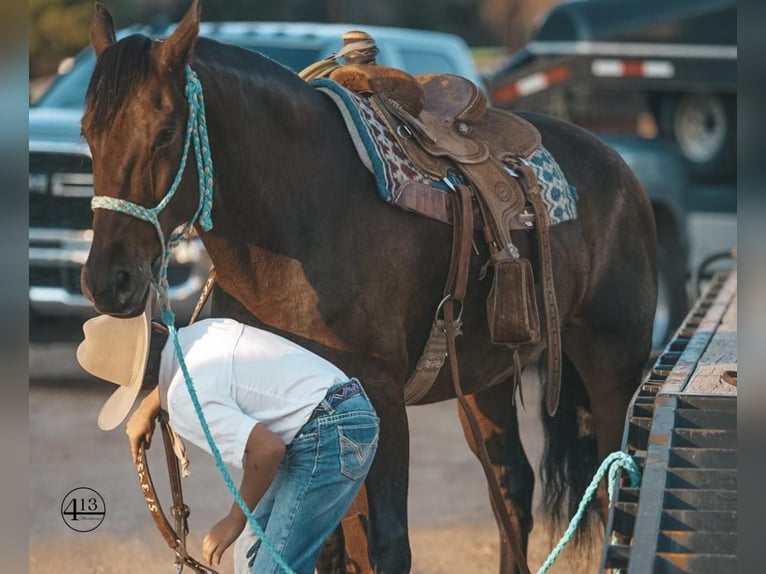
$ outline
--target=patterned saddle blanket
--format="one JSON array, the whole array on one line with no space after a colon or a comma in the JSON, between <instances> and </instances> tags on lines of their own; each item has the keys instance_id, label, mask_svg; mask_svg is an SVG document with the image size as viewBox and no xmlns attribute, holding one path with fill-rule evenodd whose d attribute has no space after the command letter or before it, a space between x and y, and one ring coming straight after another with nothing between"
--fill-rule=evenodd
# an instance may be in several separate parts
<instances>
[{"instance_id":1,"label":"patterned saddle blanket","mask_svg":"<svg viewBox=\"0 0 766 574\"><path fill-rule=\"evenodd\" d=\"M401 187L411 181L444 189L444 184L418 171L399 144L389 128L380 120L365 98L328 79L318 79L310 82L312 86L324 93L335 103L342 115L361 161L374 176L380 197L390 203ZM541 144L529 159L541 188L541 194L548 211L551 225L577 218L577 190L567 182L562 171L550 153Z\"/></svg>"}]
</instances>

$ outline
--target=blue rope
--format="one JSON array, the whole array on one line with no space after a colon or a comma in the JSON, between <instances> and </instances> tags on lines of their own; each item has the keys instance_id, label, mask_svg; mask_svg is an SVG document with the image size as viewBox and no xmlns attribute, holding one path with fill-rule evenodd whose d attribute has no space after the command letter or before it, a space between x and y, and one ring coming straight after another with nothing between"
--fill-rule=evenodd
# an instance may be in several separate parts
<instances>
[{"instance_id":1,"label":"blue rope","mask_svg":"<svg viewBox=\"0 0 766 574\"><path fill-rule=\"evenodd\" d=\"M545 574L564 549L571 541L579 525L587 507L594 495L604 475L608 472L608 479L607 483L609 500L612 500L614 486L621 470L626 470L630 476L631 486L636 487L640 484L640 471L633 457L622 451L617 451L612 453L604 459L586 490L580 502L577 510L560 541L537 572L537 574Z\"/></svg>"},{"instance_id":2,"label":"blue rope","mask_svg":"<svg viewBox=\"0 0 766 574\"><path fill-rule=\"evenodd\" d=\"M199 421L218 468L229 490L246 517L248 523L279 567L287 574L296 574L289 567L266 537L262 529L242 497L224 463L219 450L213 438L197 396L191 376L186 365L175 327L175 316L171 308L168 293L169 288L167 273L172 248L199 222L201 228L205 231L212 229L213 167L208 136L202 87L195 72L187 64L185 93L189 108L189 113L183 151L178 171L165 197L153 208L146 208L130 201L106 196L94 196L91 201L91 208L112 210L129 215L150 223L156 231L161 245L162 255L160 274L156 282L161 306L161 319L168 328L183 375ZM167 244L159 220L159 215L169 203L180 185L187 161L189 149L193 143L199 183L199 202L194 217L171 233Z\"/></svg>"},{"instance_id":3,"label":"blue rope","mask_svg":"<svg viewBox=\"0 0 766 574\"><path fill-rule=\"evenodd\" d=\"M174 324L174 315L169 307L162 310L162 320L168 327L186 384L190 396L207 441L215 459L216 466L222 474L227 487L246 517L249 525L260 539L262 544L272 556L277 565L287 574L296 574L293 570L289 567L266 537L260 526L239 492L230 474L226 468L219 450L214 441L194 388L191 376L184 360L182 351Z\"/></svg>"}]
</instances>

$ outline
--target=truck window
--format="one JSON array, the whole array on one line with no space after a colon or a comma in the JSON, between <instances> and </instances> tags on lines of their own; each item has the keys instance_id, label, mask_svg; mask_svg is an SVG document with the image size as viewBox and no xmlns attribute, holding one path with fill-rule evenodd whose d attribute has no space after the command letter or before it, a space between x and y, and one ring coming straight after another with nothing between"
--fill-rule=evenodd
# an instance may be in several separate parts
<instances>
[{"instance_id":1,"label":"truck window","mask_svg":"<svg viewBox=\"0 0 766 574\"><path fill-rule=\"evenodd\" d=\"M440 72L441 73L457 73L452 61L444 55L438 53L422 50L402 49L401 54L403 66L409 73L414 75L419 74Z\"/></svg>"}]
</instances>

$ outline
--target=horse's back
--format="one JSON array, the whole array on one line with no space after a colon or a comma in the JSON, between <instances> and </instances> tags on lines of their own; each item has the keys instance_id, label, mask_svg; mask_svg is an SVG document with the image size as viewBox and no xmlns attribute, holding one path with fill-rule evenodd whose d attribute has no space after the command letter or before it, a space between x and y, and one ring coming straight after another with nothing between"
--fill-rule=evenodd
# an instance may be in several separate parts
<instances>
[{"instance_id":1,"label":"horse's back","mask_svg":"<svg viewBox=\"0 0 766 574\"><path fill-rule=\"evenodd\" d=\"M582 266L577 272L584 281L581 286L582 298L574 312L589 313L590 317L597 317L593 326L610 330L633 329L638 340L650 333L656 295L656 238L653 212L650 200L630 168L616 151L587 130L551 116L533 113L522 113L542 134L542 143L555 159L570 185L575 187L577 198L577 218L571 225L563 224L552 227L551 233L555 258L564 252L571 259L568 263L560 262L556 290L573 266ZM579 249L572 249L572 244L579 245Z\"/></svg>"}]
</instances>

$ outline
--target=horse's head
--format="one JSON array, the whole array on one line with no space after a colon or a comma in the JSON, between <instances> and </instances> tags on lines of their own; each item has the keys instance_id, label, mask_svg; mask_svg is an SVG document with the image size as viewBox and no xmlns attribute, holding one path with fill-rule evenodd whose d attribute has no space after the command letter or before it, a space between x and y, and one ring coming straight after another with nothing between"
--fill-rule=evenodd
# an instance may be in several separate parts
<instances>
[{"instance_id":1,"label":"horse's head","mask_svg":"<svg viewBox=\"0 0 766 574\"><path fill-rule=\"evenodd\" d=\"M199 29L199 1L195 0L190 10L171 36L162 43L137 34L116 42L112 17L104 6L97 4L90 31L90 39L98 60L88 88L81 130L91 149L95 195L122 199L147 208L156 207L171 187L179 167L184 147L188 106L185 96L185 65L189 62ZM100 312L118 316L134 316L142 313L152 277L157 273L162 252L158 234L151 224L122 213L105 209L94 209L93 243L81 277L82 291ZM173 229L191 219L195 212L198 200L194 156L191 152L178 191L158 217L163 234L168 237Z\"/></svg>"}]
</instances>

